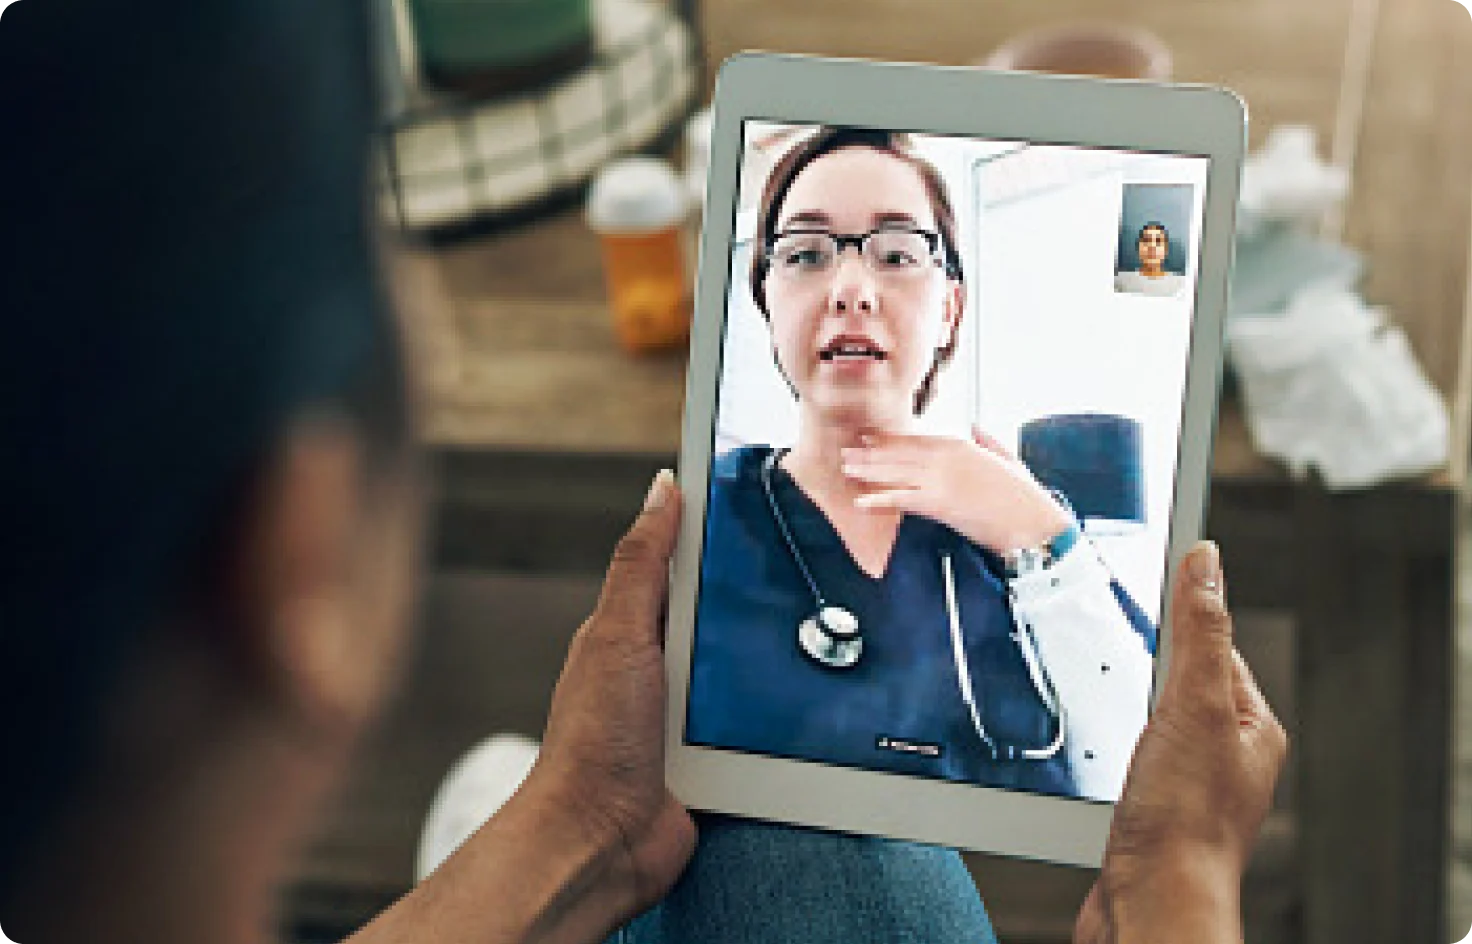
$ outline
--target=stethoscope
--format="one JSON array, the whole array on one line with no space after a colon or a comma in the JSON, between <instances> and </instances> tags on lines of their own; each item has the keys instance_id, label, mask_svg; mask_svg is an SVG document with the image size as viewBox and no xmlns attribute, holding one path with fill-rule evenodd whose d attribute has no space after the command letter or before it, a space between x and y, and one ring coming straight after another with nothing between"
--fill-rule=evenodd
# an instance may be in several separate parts
<instances>
[{"instance_id":1,"label":"stethoscope","mask_svg":"<svg viewBox=\"0 0 1472 944\"><path fill-rule=\"evenodd\" d=\"M951 646L961 694L976 732L994 761L1049 760L1061 750L1066 734L1066 720L1059 709L1053 687L1040 665L1030 629L1015 630L1012 637L1022 652L1032 685L1048 711L1057 721L1055 738L1045 747L1026 748L1000 742L989 734L981 719L964 645L951 554L942 550L939 555L943 577ZM849 669L857 664L863 651L863 639L857 617L845 608L830 604L823 595L799 548L776 499L771 480L773 470L787 450L774 450L763 462L760 472L761 483L774 520L795 563L815 600L815 612L798 624L797 639L802 651L821 666L831 669Z\"/></svg>"}]
</instances>

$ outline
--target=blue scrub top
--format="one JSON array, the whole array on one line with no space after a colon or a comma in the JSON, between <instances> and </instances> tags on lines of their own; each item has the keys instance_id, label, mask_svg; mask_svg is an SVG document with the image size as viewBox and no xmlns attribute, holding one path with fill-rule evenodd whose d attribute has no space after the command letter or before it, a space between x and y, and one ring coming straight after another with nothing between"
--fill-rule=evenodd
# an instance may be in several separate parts
<instances>
[{"instance_id":1,"label":"blue scrub top","mask_svg":"<svg viewBox=\"0 0 1472 944\"><path fill-rule=\"evenodd\" d=\"M778 529L761 483L760 468L773 449L750 445L721 454L713 463L694 647L686 739L690 743L869 769L1062 795L1077 795L1065 750L1046 760L994 760L976 731L961 693L951 642L940 555L951 552L963 641L982 722L993 741L1023 749L1046 747L1055 737L1057 723L1036 692L1013 634L1014 623L1000 559L942 525L920 516L903 518L885 575L876 580L858 567L827 518L780 466L770 475L776 501L828 604L845 607L859 618L864 649L853 668L826 668L805 655L798 642L798 625L817 611L813 596ZM1113 586L1120 605L1153 654L1156 629L1118 584Z\"/></svg>"}]
</instances>

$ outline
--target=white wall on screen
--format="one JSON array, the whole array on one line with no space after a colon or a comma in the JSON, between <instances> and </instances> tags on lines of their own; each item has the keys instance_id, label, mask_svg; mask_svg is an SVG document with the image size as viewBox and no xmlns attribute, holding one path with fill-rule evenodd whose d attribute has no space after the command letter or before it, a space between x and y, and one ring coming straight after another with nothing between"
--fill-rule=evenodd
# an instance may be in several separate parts
<instances>
[{"instance_id":1,"label":"white wall on screen","mask_svg":"<svg viewBox=\"0 0 1472 944\"><path fill-rule=\"evenodd\" d=\"M1020 425L1039 416L1079 412L1113 413L1131 417L1143 424L1147 522L1145 530L1126 537L1099 538L1097 542L1118 579L1153 618L1159 619L1167 541L1193 292L1183 292L1177 299L1115 294L1113 282L1123 183L1149 173L1126 161L1101 174L1097 156L1080 157L1078 178L1021 198L979 208L978 418L981 425L1015 449ZM979 192L986 191L986 165L978 168ZM1204 161L1190 168L1204 180ZM1188 273L1194 279L1195 259Z\"/></svg>"}]
</instances>

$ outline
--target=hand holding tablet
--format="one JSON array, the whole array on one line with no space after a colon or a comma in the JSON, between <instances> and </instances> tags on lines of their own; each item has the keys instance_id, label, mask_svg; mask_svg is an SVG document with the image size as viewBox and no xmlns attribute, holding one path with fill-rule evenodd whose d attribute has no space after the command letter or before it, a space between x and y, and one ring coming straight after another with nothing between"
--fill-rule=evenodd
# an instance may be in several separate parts
<instances>
[{"instance_id":1,"label":"hand holding tablet","mask_svg":"<svg viewBox=\"0 0 1472 944\"><path fill-rule=\"evenodd\" d=\"M1134 745L1147 720L1157 658L1170 647L1164 596L1167 566L1199 533L1220 365L1221 319L1244 126L1240 102L1222 91L782 57L743 57L726 64L718 91L681 464L688 505L670 586L668 774L678 797L701 808L1059 861L1097 864ZM1115 291L1127 194L1148 184L1174 200L1182 289L1172 297ZM1049 431L1031 469L1011 457L1025 429Z\"/></svg>"},{"instance_id":2,"label":"hand holding tablet","mask_svg":"<svg viewBox=\"0 0 1472 944\"><path fill-rule=\"evenodd\" d=\"M1077 918L1075 940L1081 944L1126 940L1174 940L1200 942L1241 942L1242 933L1238 890L1286 755L1287 738L1233 644L1232 620L1225 607L1225 586L1215 548L1199 546L1189 555L1173 592L1177 642L1155 715L1140 741L1128 785L1117 807L1101 873Z\"/></svg>"}]
</instances>

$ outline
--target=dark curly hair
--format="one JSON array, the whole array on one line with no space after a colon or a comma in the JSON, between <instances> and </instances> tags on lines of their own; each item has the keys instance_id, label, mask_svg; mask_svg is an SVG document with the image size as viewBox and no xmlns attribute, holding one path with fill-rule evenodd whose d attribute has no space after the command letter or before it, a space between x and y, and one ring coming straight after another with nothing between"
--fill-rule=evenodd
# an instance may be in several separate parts
<instances>
[{"instance_id":1,"label":"dark curly hair","mask_svg":"<svg viewBox=\"0 0 1472 944\"><path fill-rule=\"evenodd\" d=\"M1160 222L1152 221L1142 226L1137 236L1137 242L1143 239L1144 235L1151 230L1159 230L1165 238L1168 246L1171 238L1166 226Z\"/></svg>"},{"instance_id":2,"label":"dark curly hair","mask_svg":"<svg viewBox=\"0 0 1472 944\"><path fill-rule=\"evenodd\" d=\"M910 135L900 132L848 127L825 126L791 149L774 167L763 190L756 226L756 243L750 266L750 287L757 307L770 323L764 284L770 268L767 250L775 236L782 205L793 183L802 171L819 158L845 148L863 147L891 155L917 170L928 195L943 249L945 270L949 280L964 283L964 272L957 242L955 213L944 180L934 165L916 153ZM959 336L960 314L959 310L948 343L938 350L934 362L915 393L914 412L919 415L933 399L939 370L954 358Z\"/></svg>"}]
</instances>

